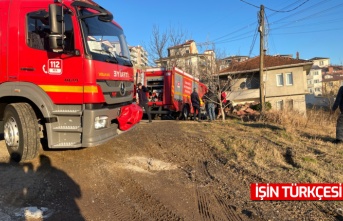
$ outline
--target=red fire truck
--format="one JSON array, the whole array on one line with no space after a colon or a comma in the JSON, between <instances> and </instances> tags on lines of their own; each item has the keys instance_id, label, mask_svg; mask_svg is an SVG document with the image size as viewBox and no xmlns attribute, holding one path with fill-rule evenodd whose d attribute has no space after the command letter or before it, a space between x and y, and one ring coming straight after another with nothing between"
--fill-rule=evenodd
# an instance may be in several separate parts
<instances>
[{"instance_id":1,"label":"red fire truck","mask_svg":"<svg viewBox=\"0 0 343 221\"><path fill-rule=\"evenodd\" d=\"M1 0L0 5L0 52L1 56L0 67L0 117L6 145L12 159L16 161L28 160L35 157L41 144L48 148L78 148L99 145L121 133L127 131L139 122L142 116L142 109L132 102L134 86L133 70L123 29L114 21L111 13L91 0Z\"/></svg>"},{"instance_id":2,"label":"red fire truck","mask_svg":"<svg viewBox=\"0 0 343 221\"><path fill-rule=\"evenodd\" d=\"M170 117L182 119L186 119L191 116L193 116L193 109L190 96L193 91L193 88L196 88L200 98L206 93L207 87L196 78L177 68L170 69L158 68L150 68L138 74L138 80L148 88L149 92L149 102L148 104L150 108L152 116ZM202 100L201 105L203 106Z\"/></svg>"}]
</instances>

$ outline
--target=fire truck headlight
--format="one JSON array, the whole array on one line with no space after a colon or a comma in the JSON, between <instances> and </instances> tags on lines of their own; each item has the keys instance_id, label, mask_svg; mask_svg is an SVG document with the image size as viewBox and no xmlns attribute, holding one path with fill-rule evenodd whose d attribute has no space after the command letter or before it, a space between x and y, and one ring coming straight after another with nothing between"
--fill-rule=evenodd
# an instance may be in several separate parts
<instances>
[{"instance_id":1,"label":"fire truck headlight","mask_svg":"<svg viewBox=\"0 0 343 221\"><path fill-rule=\"evenodd\" d=\"M96 129L98 129L105 128L107 124L108 118L107 116L98 116L95 118L94 127Z\"/></svg>"}]
</instances>

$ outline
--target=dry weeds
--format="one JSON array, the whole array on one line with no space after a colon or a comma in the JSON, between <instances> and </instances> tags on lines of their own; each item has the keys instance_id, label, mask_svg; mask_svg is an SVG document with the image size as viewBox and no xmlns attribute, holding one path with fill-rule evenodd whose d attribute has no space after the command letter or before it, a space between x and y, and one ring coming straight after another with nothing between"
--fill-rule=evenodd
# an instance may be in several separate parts
<instances>
[{"instance_id":1,"label":"dry weeds","mask_svg":"<svg viewBox=\"0 0 343 221\"><path fill-rule=\"evenodd\" d=\"M255 175L260 180L252 180L252 182L337 182L343 182L343 145L336 145L332 143L335 137L335 130L337 114L331 114L327 112L311 110L307 113L307 117L295 112L268 112L263 121L255 122L242 122L241 120L231 119L214 123L203 123L191 128L187 128L188 131L198 132L199 130L204 131L207 143L221 151L227 158L229 163L233 166L238 168L242 168L248 172Z\"/></svg>"}]
</instances>

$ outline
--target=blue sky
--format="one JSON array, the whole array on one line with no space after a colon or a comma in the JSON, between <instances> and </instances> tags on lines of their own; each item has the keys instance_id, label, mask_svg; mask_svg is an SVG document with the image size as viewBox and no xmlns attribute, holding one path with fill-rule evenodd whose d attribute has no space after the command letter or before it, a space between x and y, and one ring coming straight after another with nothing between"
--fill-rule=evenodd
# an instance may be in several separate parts
<instances>
[{"instance_id":1,"label":"blue sky","mask_svg":"<svg viewBox=\"0 0 343 221\"><path fill-rule=\"evenodd\" d=\"M253 57L259 55L259 34L257 30L258 23L257 16L261 5L265 6L267 37L266 44L267 54L273 55L278 54L291 54L294 58L298 51L301 59L309 59L315 57L329 57L332 64L343 65L343 0L337 0L219 0L206 1L192 0L183 1L179 0L170 1L162 0L126 0L122 1L108 0L96 0L99 4L113 13L115 19L124 29L129 45L140 45L148 47L153 26L158 26L162 31L172 27L183 30L188 33L189 39L194 39L197 43L212 42L208 45L198 46L199 52L212 48L213 42L215 47L227 56L238 55L245 55Z\"/></svg>"}]
</instances>

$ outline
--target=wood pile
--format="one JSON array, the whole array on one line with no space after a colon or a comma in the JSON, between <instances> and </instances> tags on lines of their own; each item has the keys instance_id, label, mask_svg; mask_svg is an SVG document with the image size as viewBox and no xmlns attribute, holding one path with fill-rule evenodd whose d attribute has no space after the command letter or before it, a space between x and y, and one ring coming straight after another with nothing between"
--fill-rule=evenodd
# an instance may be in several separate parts
<instances>
[{"instance_id":1,"label":"wood pile","mask_svg":"<svg viewBox=\"0 0 343 221\"><path fill-rule=\"evenodd\" d=\"M243 120L255 120L260 116L260 112L256 110L255 111L256 107L259 103L254 102L252 103L239 104L235 106L234 107L232 113L232 114L237 116L241 118Z\"/></svg>"}]
</instances>

